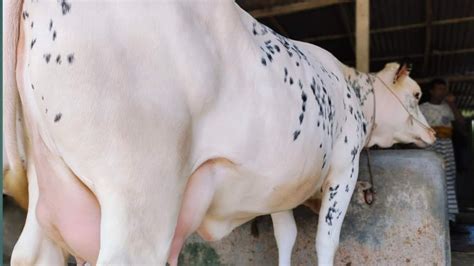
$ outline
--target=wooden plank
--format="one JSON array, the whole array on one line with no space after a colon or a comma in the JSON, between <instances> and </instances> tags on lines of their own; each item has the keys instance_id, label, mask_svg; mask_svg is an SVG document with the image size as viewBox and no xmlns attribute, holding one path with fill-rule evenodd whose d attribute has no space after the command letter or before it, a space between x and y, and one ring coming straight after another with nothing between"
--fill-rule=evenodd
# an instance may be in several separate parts
<instances>
[{"instance_id":1,"label":"wooden plank","mask_svg":"<svg viewBox=\"0 0 474 266\"><path fill-rule=\"evenodd\" d=\"M378 62L383 61L387 62L394 61L404 58L408 58L411 59L416 58L420 58L424 57L424 54L418 53L414 54L408 54L391 56L375 57L371 58L372 63L373 62ZM454 55L459 54L474 53L474 48L465 48L467 49L447 50L442 51L438 50L433 50L432 53L433 56L439 56ZM344 63L348 65L352 65L355 63L352 61L345 61Z\"/></svg>"},{"instance_id":2,"label":"wooden plank","mask_svg":"<svg viewBox=\"0 0 474 266\"><path fill-rule=\"evenodd\" d=\"M455 24L467 22L471 22L474 21L474 16L468 16L470 17L455 18L442 20L436 21L433 22L433 25L438 25Z\"/></svg>"},{"instance_id":3,"label":"wooden plank","mask_svg":"<svg viewBox=\"0 0 474 266\"><path fill-rule=\"evenodd\" d=\"M433 50L431 55L438 56L452 55L459 54L474 53L474 48L465 48L467 49L447 50L442 51L438 50ZM420 58L425 56L425 54L408 54L404 55L392 56L380 57L376 57L371 60L373 61L387 61L394 60L402 58Z\"/></svg>"},{"instance_id":4,"label":"wooden plank","mask_svg":"<svg viewBox=\"0 0 474 266\"><path fill-rule=\"evenodd\" d=\"M289 4L274 6L266 8L252 10L248 12L254 17L259 18L277 16L290 14L303 11L324 7L337 4L350 3L355 1L353 0L307 0L303 1Z\"/></svg>"},{"instance_id":5,"label":"wooden plank","mask_svg":"<svg viewBox=\"0 0 474 266\"><path fill-rule=\"evenodd\" d=\"M356 69L363 72L369 72L370 70L369 52L370 40L370 4L369 0L356 0Z\"/></svg>"},{"instance_id":6,"label":"wooden plank","mask_svg":"<svg viewBox=\"0 0 474 266\"><path fill-rule=\"evenodd\" d=\"M397 26L374 29L370 31L371 34L375 34L391 32L407 30L411 29L422 28L426 26L426 23L416 23L412 24ZM303 41L308 42L314 42L340 39L349 37L354 35L354 33L346 34L338 34L321 36L315 37L311 37L303 39ZM474 22L474 15L469 17L451 19L440 20L436 21L432 21L432 26L455 24L470 22Z\"/></svg>"},{"instance_id":7,"label":"wooden plank","mask_svg":"<svg viewBox=\"0 0 474 266\"><path fill-rule=\"evenodd\" d=\"M321 36L304 38L302 41L306 42L310 42L310 43L323 41L332 40L336 40L351 37L355 36L354 35L353 33L349 34L343 33L345 34L339 34L325 35Z\"/></svg>"},{"instance_id":8,"label":"wooden plank","mask_svg":"<svg viewBox=\"0 0 474 266\"><path fill-rule=\"evenodd\" d=\"M451 55L458 54L473 53L474 51L474 47L472 48L459 49L453 50L443 50L445 51L437 50L433 50L433 55Z\"/></svg>"},{"instance_id":9,"label":"wooden plank","mask_svg":"<svg viewBox=\"0 0 474 266\"><path fill-rule=\"evenodd\" d=\"M474 75L449 75L447 76L438 76L428 77L416 79L417 83L422 84L427 83L434 79L435 78L442 78L448 81L449 82L469 82L474 81Z\"/></svg>"}]
</instances>

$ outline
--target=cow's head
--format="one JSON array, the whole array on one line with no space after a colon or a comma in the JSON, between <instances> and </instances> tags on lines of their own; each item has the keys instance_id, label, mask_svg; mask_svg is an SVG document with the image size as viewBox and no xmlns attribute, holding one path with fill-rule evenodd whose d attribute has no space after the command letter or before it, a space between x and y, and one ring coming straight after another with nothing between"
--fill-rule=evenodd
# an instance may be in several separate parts
<instances>
[{"instance_id":1,"label":"cow's head","mask_svg":"<svg viewBox=\"0 0 474 266\"><path fill-rule=\"evenodd\" d=\"M376 124L369 143L369 147L376 144L381 147L389 147L396 143L413 143L420 147L425 147L433 143L435 140L434 132L429 126L419 108L418 102L421 97L421 90L419 86L409 75L410 70L407 64L388 63L383 70L377 73L378 79L374 83L374 88L376 100Z\"/></svg>"}]
</instances>

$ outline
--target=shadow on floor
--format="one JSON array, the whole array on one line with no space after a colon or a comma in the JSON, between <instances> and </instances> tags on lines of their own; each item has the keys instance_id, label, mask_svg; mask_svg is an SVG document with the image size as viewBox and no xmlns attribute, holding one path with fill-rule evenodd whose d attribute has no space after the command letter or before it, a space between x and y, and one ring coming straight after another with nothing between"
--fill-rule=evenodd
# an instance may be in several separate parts
<instances>
[{"instance_id":1,"label":"shadow on floor","mask_svg":"<svg viewBox=\"0 0 474 266\"><path fill-rule=\"evenodd\" d=\"M26 217L26 212L19 208L17 204L10 198L6 196L3 196L3 265L10 265L10 257L14 246L23 228Z\"/></svg>"},{"instance_id":2,"label":"shadow on floor","mask_svg":"<svg viewBox=\"0 0 474 266\"><path fill-rule=\"evenodd\" d=\"M452 266L474 266L474 213L462 213L459 215L458 224L450 229L450 234L451 241L452 259Z\"/></svg>"}]
</instances>

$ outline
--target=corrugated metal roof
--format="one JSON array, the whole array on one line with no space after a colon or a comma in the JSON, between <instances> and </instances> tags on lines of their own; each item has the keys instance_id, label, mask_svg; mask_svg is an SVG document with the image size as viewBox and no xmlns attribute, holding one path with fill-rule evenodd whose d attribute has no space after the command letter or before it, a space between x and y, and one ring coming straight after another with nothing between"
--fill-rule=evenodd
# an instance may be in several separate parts
<instances>
[{"instance_id":1,"label":"corrugated metal roof","mask_svg":"<svg viewBox=\"0 0 474 266\"><path fill-rule=\"evenodd\" d=\"M375 29L389 27L411 24L425 22L425 13L424 11L425 1L413 0L376 0L371 2L371 9L370 7L371 14L371 28Z\"/></svg>"}]
</instances>

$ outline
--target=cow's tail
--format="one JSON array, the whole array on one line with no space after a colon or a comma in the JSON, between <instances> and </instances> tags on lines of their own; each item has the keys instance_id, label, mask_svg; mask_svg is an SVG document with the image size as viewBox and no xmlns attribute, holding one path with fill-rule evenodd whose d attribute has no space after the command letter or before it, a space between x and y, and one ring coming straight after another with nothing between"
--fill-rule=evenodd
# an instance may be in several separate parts
<instances>
[{"instance_id":1,"label":"cow's tail","mask_svg":"<svg viewBox=\"0 0 474 266\"><path fill-rule=\"evenodd\" d=\"M3 86L4 108L4 147L8 161L8 167L3 169L4 179L4 193L13 197L23 208L27 209L28 203L28 183L25 169L20 157L17 132L17 112L20 107L20 100L16 76L16 51L18 46L21 10L23 1L19 0L3 0L3 30L4 34L3 43Z\"/></svg>"}]
</instances>

